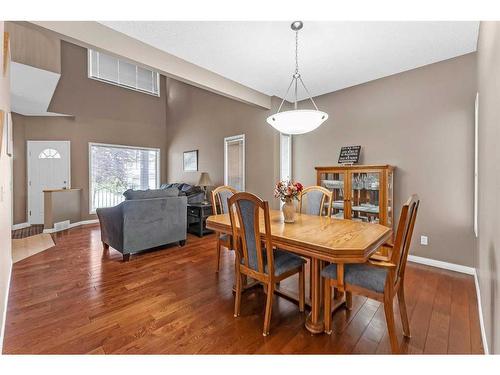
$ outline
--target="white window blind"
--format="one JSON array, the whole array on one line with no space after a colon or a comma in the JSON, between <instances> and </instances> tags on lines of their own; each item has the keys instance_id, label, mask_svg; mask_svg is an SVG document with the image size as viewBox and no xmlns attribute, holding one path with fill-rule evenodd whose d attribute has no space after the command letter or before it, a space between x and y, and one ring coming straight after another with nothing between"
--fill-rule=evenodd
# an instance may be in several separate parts
<instances>
[{"instance_id":1,"label":"white window blind","mask_svg":"<svg viewBox=\"0 0 500 375\"><path fill-rule=\"evenodd\" d=\"M131 63L113 56L97 51L88 49L88 74L89 78L95 79L120 86L142 92L148 93L153 95L160 96L159 85L159 73L154 71Z\"/></svg>"},{"instance_id":2,"label":"white window blind","mask_svg":"<svg viewBox=\"0 0 500 375\"><path fill-rule=\"evenodd\" d=\"M238 136L228 137L224 139L224 178L225 184L234 188L239 191L245 191L245 135L236 135Z\"/></svg>"},{"instance_id":3,"label":"white window blind","mask_svg":"<svg viewBox=\"0 0 500 375\"><path fill-rule=\"evenodd\" d=\"M156 149L89 143L90 179L90 190L89 192L90 212L94 213L96 208L107 207L113 206L124 200L122 193L128 189L138 189L142 190L158 188L160 179L160 150Z\"/></svg>"}]
</instances>

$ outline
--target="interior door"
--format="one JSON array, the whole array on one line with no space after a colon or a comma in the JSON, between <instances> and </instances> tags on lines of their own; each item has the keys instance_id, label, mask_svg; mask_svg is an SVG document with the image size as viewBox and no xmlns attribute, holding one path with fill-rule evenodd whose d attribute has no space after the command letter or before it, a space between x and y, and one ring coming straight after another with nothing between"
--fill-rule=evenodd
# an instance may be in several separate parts
<instances>
[{"instance_id":1,"label":"interior door","mask_svg":"<svg viewBox=\"0 0 500 375\"><path fill-rule=\"evenodd\" d=\"M28 220L29 224L43 224L44 220L44 197L43 190L50 189L55 189L70 188L70 141L27 141L27 157L28 163L27 167L28 187Z\"/></svg>"}]
</instances>

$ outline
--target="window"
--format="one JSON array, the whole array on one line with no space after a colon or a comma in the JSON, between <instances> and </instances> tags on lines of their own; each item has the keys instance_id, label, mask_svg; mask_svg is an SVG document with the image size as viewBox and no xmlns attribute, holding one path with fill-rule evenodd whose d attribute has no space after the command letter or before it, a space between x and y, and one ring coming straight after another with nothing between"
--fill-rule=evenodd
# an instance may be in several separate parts
<instances>
[{"instance_id":1,"label":"window","mask_svg":"<svg viewBox=\"0 0 500 375\"><path fill-rule=\"evenodd\" d=\"M156 96L160 96L159 85L159 73L146 68L141 67L113 56L97 51L88 49L88 77L138 91L148 93Z\"/></svg>"},{"instance_id":2,"label":"window","mask_svg":"<svg viewBox=\"0 0 500 375\"><path fill-rule=\"evenodd\" d=\"M292 180L292 136L287 134L280 134L280 180Z\"/></svg>"},{"instance_id":3,"label":"window","mask_svg":"<svg viewBox=\"0 0 500 375\"><path fill-rule=\"evenodd\" d=\"M476 237L478 237L478 178L478 155L479 151L478 147L479 147L478 141L479 123L479 93L477 93L475 103L475 134L474 157L474 232Z\"/></svg>"},{"instance_id":4,"label":"window","mask_svg":"<svg viewBox=\"0 0 500 375\"><path fill-rule=\"evenodd\" d=\"M57 150L50 148L46 148L48 149L44 149L39 155L38 158L41 159L60 159L61 157L61 156Z\"/></svg>"},{"instance_id":5,"label":"window","mask_svg":"<svg viewBox=\"0 0 500 375\"><path fill-rule=\"evenodd\" d=\"M159 187L160 173L160 149L89 143L89 163L90 187L89 191L90 213L95 213L95 208L108 207L113 206L124 200L122 193L128 189L150 189Z\"/></svg>"},{"instance_id":6,"label":"window","mask_svg":"<svg viewBox=\"0 0 500 375\"><path fill-rule=\"evenodd\" d=\"M238 136L228 137L224 139L224 184L234 188L239 191L245 191L245 135L236 135Z\"/></svg>"}]
</instances>

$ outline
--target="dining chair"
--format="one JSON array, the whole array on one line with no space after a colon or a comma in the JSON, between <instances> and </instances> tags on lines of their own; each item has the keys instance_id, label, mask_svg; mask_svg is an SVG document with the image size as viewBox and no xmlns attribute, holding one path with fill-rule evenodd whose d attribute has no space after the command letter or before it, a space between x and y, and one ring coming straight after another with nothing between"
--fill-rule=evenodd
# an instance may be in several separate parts
<instances>
[{"instance_id":1,"label":"dining chair","mask_svg":"<svg viewBox=\"0 0 500 375\"><path fill-rule=\"evenodd\" d=\"M346 304L349 309L352 303L352 293L359 294L383 303L392 353L399 353L399 347L396 333L393 306L393 299L397 294L404 336L410 338L410 330L404 292L404 282L405 270L410 246L415 222L420 201L417 195L412 195L402 207L394 244L389 255L385 257L380 255L370 258L367 263L353 264L331 264L322 270L322 275L325 280L324 298L325 332L331 334L332 317L331 304L333 286L346 291Z\"/></svg>"},{"instance_id":2,"label":"dining chair","mask_svg":"<svg viewBox=\"0 0 500 375\"><path fill-rule=\"evenodd\" d=\"M331 214L331 212L333 197L333 192L321 186L310 186L303 189L299 196L299 205L298 209L299 213L302 213L303 207L303 203L306 203L304 212L305 214L323 216L325 213L325 204L328 200L328 205L326 211L326 215L328 218Z\"/></svg>"},{"instance_id":3,"label":"dining chair","mask_svg":"<svg viewBox=\"0 0 500 375\"><path fill-rule=\"evenodd\" d=\"M233 187L223 185L216 188L211 192L211 201L213 209L213 214L226 214L229 212L228 207L228 198L237 192ZM216 272L219 272L220 268L220 262L221 248L225 246L228 250L232 250L233 247L232 242L232 236L227 234L216 233L217 238L216 247L217 264L216 268Z\"/></svg>"},{"instance_id":4,"label":"dining chair","mask_svg":"<svg viewBox=\"0 0 500 375\"><path fill-rule=\"evenodd\" d=\"M298 212L302 214L303 208L305 214L330 217L333 203L333 192L322 186L311 186L304 188L299 196L299 203ZM310 282L309 287L309 296L312 296L312 285ZM321 264L321 268L324 267L326 262L322 261ZM335 288L335 297L339 296L337 291ZM325 205L328 201L328 206L325 212ZM303 203L306 203L304 208Z\"/></svg>"},{"instance_id":5,"label":"dining chair","mask_svg":"<svg viewBox=\"0 0 500 375\"><path fill-rule=\"evenodd\" d=\"M274 291L276 283L298 273L299 277L299 311L303 313L305 301L304 278L305 269L304 265L306 261L301 257L279 249L274 249L271 233L271 227L268 202L250 193L243 192L235 194L229 198L229 213L232 229L236 255L235 261L236 275L236 290L234 312L235 317L240 316L240 309L244 277L248 276L263 284L267 296L264 321L263 336L269 335L270 324ZM262 235L260 231L262 219L264 231Z\"/></svg>"}]
</instances>

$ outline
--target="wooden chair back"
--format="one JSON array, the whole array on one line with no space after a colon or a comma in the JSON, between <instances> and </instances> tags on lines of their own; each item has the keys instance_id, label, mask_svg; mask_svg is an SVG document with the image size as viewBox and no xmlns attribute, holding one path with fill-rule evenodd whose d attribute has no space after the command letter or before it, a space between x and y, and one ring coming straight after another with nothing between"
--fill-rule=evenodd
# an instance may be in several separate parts
<instances>
[{"instance_id":1,"label":"wooden chair back","mask_svg":"<svg viewBox=\"0 0 500 375\"><path fill-rule=\"evenodd\" d=\"M274 263L273 248L271 236L271 228L268 202L261 199L253 194L245 192L241 192L235 194L229 198L229 212L233 235L236 253L236 264L242 264L260 274L274 275ZM264 241L261 240L260 228L261 224L263 218L265 231ZM265 269L264 251L266 252L267 260L267 273ZM263 242L265 246L263 249Z\"/></svg>"},{"instance_id":2,"label":"wooden chair back","mask_svg":"<svg viewBox=\"0 0 500 375\"><path fill-rule=\"evenodd\" d=\"M304 199L307 199L307 209L306 214L322 216L325 212L324 208L327 201L328 203L328 208L326 212L326 216L330 218L333 201L333 192L321 186L310 186L305 188L304 188L299 197L299 207L298 209L299 213L302 213Z\"/></svg>"},{"instance_id":3,"label":"wooden chair back","mask_svg":"<svg viewBox=\"0 0 500 375\"><path fill-rule=\"evenodd\" d=\"M211 191L211 197L213 213L216 214L221 214L228 213L228 199L237 192L233 187L224 185L225 186L220 186Z\"/></svg>"},{"instance_id":4,"label":"wooden chair back","mask_svg":"<svg viewBox=\"0 0 500 375\"><path fill-rule=\"evenodd\" d=\"M391 256L391 263L395 264L396 266L394 277L394 283L396 283L403 279L411 242L413 232L420 201L418 196L415 194L411 196L402 207L395 240Z\"/></svg>"}]
</instances>

